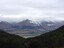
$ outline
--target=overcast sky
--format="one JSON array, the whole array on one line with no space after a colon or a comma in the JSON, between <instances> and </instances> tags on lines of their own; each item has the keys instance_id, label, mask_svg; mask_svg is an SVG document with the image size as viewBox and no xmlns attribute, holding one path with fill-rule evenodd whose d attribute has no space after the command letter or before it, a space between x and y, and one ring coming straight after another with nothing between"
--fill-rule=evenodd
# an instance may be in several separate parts
<instances>
[{"instance_id":1,"label":"overcast sky","mask_svg":"<svg viewBox=\"0 0 64 48\"><path fill-rule=\"evenodd\" d=\"M63 21L64 19L64 0L0 0L0 20L4 21L17 22L18 22L25 19L29 19L35 21L47 20L48 21Z\"/></svg>"}]
</instances>

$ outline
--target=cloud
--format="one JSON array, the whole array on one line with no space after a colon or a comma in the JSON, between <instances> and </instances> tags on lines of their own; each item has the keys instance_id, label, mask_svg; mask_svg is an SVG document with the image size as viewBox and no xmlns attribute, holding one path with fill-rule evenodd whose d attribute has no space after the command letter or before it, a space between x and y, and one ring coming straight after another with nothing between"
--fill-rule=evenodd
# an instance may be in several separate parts
<instances>
[{"instance_id":1,"label":"cloud","mask_svg":"<svg viewBox=\"0 0 64 48\"><path fill-rule=\"evenodd\" d=\"M38 21L46 20L50 21L48 20L53 21L63 21L64 19L64 0L0 0L0 12L1 16L0 14L0 20L5 21L3 20L11 22L13 21L14 22L18 22L25 19L29 19L35 21L35 22Z\"/></svg>"}]
</instances>

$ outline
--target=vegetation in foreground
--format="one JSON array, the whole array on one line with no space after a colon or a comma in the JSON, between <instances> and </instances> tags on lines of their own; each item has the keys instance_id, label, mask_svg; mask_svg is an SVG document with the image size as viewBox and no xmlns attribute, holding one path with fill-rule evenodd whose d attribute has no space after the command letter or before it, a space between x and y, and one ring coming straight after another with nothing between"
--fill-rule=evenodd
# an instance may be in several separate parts
<instances>
[{"instance_id":1,"label":"vegetation in foreground","mask_svg":"<svg viewBox=\"0 0 64 48\"><path fill-rule=\"evenodd\" d=\"M0 48L64 48L64 26L61 27L56 30L43 34L39 36L33 38L29 38L25 39L21 37L16 35L12 35L5 32L1 30L0 31Z\"/></svg>"},{"instance_id":2,"label":"vegetation in foreground","mask_svg":"<svg viewBox=\"0 0 64 48\"><path fill-rule=\"evenodd\" d=\"M61 27L56 30L46 33L36 37L32 38L28 38L27 40L29 40L28 43L30 40L29 46L32 48L64 48L64 26Z\"/></svg>"},{"instance_id":3,"label":"vegetation in foreground","mask_svg":"<svg viewBox=\"0 0 64 48\"><path fill-rule=\"evenodd\" d=\"M25 39L21 37L16 35L12 35L5 32L1 30L0 31L0 48L26 48L24 42L25 44Z\"/></svg>"}]
</instances>

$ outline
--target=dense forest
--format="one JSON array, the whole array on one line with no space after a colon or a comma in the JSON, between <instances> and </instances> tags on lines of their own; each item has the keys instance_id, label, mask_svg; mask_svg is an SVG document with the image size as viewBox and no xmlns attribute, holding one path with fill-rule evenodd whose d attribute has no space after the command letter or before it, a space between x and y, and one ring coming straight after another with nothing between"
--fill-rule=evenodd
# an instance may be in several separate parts
<instances>
[{"instance_id":1,"label":"dense forest","mask_svg":"<svg viewBox=\"0 0 64 48\"><path fill-rule=\"evenodd\" d=\"M23 43L25 43L25 39L19 36L11 34L9 34L1 30L0 31L0 48L26 48L25 44Z\"/></svg>"},{"instance_id":2,"label":"dense forest","mask_svg":"<svg viewBox=\"0 0 64 48\"><path fill-rule=\"evenodd\" d=\"M56 30L46 33L36 37L30 38L28 38L26 39L16 35L7 33L4 31L0 30L0 48L64 48L64 26L61 27Z\"/></svg>"},{"instance_id":3,"label":"dense forest","mask_svg":"<svg viewBox=\"0 0 64 48\"><path fill-rule=\"evenodd\" d=\"M29 46L32 48L64 48L64 26L61 27L56 30L46 33L36 37L32 38L28 38L27 40L31 40L30 41ZM29 42L29 41L28 41L28 42Z\"/></svg>"}]
</instances>

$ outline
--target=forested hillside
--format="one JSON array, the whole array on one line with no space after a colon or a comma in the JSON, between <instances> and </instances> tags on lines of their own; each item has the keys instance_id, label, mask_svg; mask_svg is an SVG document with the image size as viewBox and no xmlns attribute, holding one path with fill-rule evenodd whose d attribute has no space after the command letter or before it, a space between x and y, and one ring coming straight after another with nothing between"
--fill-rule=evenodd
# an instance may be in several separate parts
<instances>
[{"instance_id":1,"label":"forested hillside","mask_svg":"<svg viewBox=\"0 0 64 48\"><path fill-rule=\"evenodd\" d=\"M45 34L42 34L42 35L33 38L28 38L27 41L29 42L29 47L31 47L31 48L64 48L64 26L61 27L56 30L49 32ZM30 40L28 41L28 40ZM30 41L30 42L29 41Z\"/></svg>"},{"instance_id":2,"label":"forested hillside","mask_svg":"<svg viewBox=\"0 0 64 48\"><path fill-rule=\"evenodd\" d=\"M64 26L61 27L56 30L46 33L36 37L30 38L28 38L26 39L16 35L10 34L7 33L1 30L0 31L0 48L64 48Z\"/></svg>"},{"instance_id":3,"label":"forested hillside","mask_svg":"<svg viewBox=\"0 0 64 48\"><path fill-rule=\"evenodd\" d=\"M12 34L12 35L5 32L1 30L0 31L0 48L26 48L25 43L25 39L19 36L15 35Z\"/></svg>"}]
</instances>

